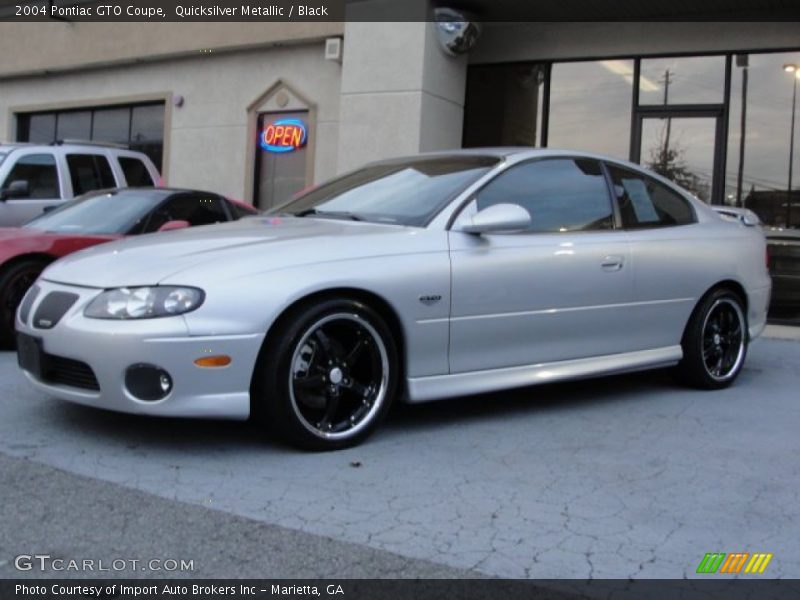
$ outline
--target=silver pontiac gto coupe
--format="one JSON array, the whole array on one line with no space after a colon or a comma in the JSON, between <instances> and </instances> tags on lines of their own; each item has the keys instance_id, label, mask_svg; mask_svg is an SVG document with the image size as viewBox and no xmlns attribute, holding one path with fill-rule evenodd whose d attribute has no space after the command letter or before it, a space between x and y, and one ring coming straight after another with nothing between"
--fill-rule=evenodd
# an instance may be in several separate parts
<instances>
[{"instance_id":1,"label":"silver pontiac gto coupe","mask_svg":"<svg viewBox=\"0 0 800 600\"><path fill-rule=\"evenodd\" d=\"M115 242L74 254L49 266L21 303L17 318L19 362L30 383L47 394L86 405L145 415L246 419L253 414L288 441L307 448L332 449L357 444L378 426L396 397L415 402L575 378L675 365L681 378L694 386L713 389L729 385L741 371L749 341L763 330L770 293L764 235L749 211L726 208L722 214L664 179L632 164L580 152L505 148L430 154L372 164L312 189L264 216Z\"/></svg>"}]
</instances>

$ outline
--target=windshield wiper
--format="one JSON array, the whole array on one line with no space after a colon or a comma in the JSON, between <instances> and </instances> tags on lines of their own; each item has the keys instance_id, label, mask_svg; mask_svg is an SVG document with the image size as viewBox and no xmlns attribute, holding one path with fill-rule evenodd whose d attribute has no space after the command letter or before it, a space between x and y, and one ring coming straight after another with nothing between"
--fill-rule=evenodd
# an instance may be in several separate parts
<instances>
[{"instance_id":1,"label":"windshield wiper","mask_svg":"<svg viewBox=\"0 0 800 600\"><path fill-rule=\"evenodd\" d=\"M320 211L314 208L308 208L293 214L296 217L314 216L336 218L342 218L357 221L364 221L363 217L351 212L345 211Z\"/></svg>"}]
</instances>

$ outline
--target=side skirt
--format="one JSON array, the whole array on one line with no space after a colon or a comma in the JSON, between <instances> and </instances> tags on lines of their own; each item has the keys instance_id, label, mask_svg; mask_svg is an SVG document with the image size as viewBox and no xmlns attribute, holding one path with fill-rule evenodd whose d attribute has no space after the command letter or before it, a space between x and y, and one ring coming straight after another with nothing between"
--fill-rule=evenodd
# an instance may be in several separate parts
<instances>
[{"instance_id":1,"label":"side skirt","mask_svg":"<svg viewBox=\"0 0 800 600\"><path fill-rule=\"evenodd\" d=\"M458 396L496 391L558 381L620 373L675 365L682 359L682 350L680 345L668 347L595 357L531 365L407 379L408 402L417 403Z\"/></svg>"}]
</instances>

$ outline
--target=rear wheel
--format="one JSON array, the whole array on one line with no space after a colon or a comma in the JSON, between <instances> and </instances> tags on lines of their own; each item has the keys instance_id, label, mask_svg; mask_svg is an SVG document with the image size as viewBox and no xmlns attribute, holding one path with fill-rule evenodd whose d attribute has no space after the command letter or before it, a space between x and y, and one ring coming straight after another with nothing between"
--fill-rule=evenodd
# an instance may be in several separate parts
<instances>
[{"instance_id":1,"label":"rear wheel","mask_svg":"<svg viewBox=\"0 0 800 600\"><path fill-rule=\"evenodd\" d=\"M31 259L27 259L15 263L2 269L0 273L0 347L4 349L11 349L15 347L15 319L16 311L26 292L33 284L41 273L45 266L43 262Z\"/></svg>"},{"instance_id":2,"label":"rear wheel","mask_svg":"<svg viewBox=\"0 0 800 600\"><path fill-rule=\"evenodd\" d=\"M377 313L362 303L341 299L301 307L279 324L258 364L254 402L261 403L261 411L273 430L287 441L304 448L322 450L338 449L358 444L376 429L387 413L395 394L398 380L398 364L396 348L389 329Z\"/></svg>"},{"instance_id":3,"label":"rear wheel","mask_svg":"<svg viewBox=\"0 0 800 600\"><path fill-rule=\"evenodd\" d=\"M709 294L699 303L690 320L682 341L684 358L679 365L679 371L684 380L694 386L706 389L719 389L730 385L736 378L740 372L746 356L748 340L747 320L741 299L730 290L720 289Z\"/></svg>"}]
</instances>

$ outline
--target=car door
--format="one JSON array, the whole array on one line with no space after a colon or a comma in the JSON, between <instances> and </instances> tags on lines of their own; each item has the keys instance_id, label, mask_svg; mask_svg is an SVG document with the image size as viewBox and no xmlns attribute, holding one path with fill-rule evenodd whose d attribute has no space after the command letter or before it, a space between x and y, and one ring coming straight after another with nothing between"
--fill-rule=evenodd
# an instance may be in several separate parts
<instances>
[{"instance_id":1,"label":"car door","mask_svg":"<svg viewBox=\"0 0 800 600\"><path fill-rule=\"evenodd\" d=\"M610 354L627 351L627 307L632 289L629 246L624 232L617 230L607 179L598 161L582 158L559 157L531 161L508 168L482 188L456 219L449 234L452 283L450 334L450 367L452 373L536 364ZM476 235L457 230L475 212L498 203L519 204L531 214L530 226L522 231Z\"/></svg>"},{"instance_id":2,"label":"car door","mask_svg":"<svg viewBox=\"0 0 800 600\"><path fill-rule=\"evenodd\" d=\"M629 314L630 321L629 334L631 343L635 349L661 348L680 344L685 325L699 297L710 284L707 263L702 257L718 254L718 246L715 240L708 237L696 222L695 212L688 200L662 183L640 172L608 162L608 170L619 210L622 226L626 231L631 244L632 269L634 288Z\"/></svg>"},{"instance_id":3,"label":"car door","mask_svg":"<svg viewBox=\"0 0 800 600\"><path fill-rule=\"evenodd\" d=\"M41 214L45 208L60 204L62 196L55 153L40 150L32 151L21 150L16 152L6 159L13 162L0 183L0 189L4 198L0 203L0 226L17 226ZM27 182L27 192L20 195L8 195L13 182Z\"/></svg>"}]
</instances>

